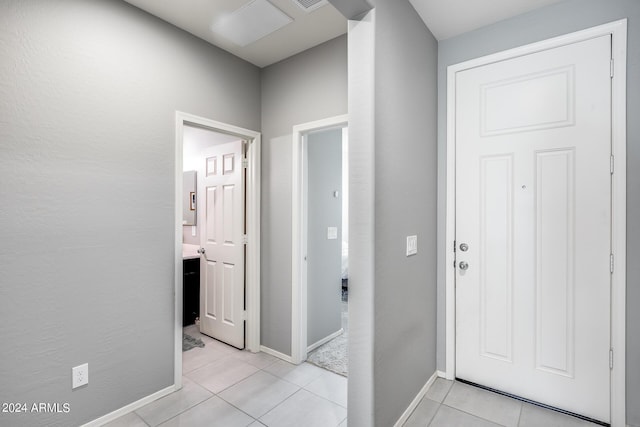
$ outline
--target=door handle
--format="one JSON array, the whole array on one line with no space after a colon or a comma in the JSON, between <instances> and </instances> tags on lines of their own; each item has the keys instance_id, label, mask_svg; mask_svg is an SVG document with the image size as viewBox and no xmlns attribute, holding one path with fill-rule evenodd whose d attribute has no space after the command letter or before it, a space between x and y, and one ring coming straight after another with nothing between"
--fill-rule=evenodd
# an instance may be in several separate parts
<instances>
[{"instance_id":1,"label":"door handle","mask_svg":"<svg viewBox=\"0 0 640 427\"><path fill-rule=\"evenodd\" d=\"M197 251L197 253L202 254L200 255L205 254L205 249L203 248L199 248Z\"/></svg>"},{"instance_id":2,"label":"door handle","mask_svg":"<svg viewBox=\"0 0 640 427\"><path fill-rule=\"evenodd\" d=\"M468 263L464 261L461 261L459 264L459 268L464 271L468 269L469 267Z\"/></svg>"}]
</instances>

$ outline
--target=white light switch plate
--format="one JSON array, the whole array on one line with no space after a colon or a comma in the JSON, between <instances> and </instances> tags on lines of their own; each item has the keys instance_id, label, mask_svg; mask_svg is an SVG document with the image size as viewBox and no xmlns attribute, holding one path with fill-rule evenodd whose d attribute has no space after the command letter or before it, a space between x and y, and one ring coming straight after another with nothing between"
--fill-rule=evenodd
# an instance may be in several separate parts
<instances>
[{"instance_id":1,"label":"white light switch plate","mask_svg":"<svg viewBox=\"0 0 640 427\"><path fill-rule=\"evenodd\" d=\"M407 236L406 241L406 256L414 255L417 254L417 235L412 235L414 236Z\"/></svg>"},{"instance_id":2,"label":"white light switch plate","mask_svg":"<svg viewBox=\"0 0 640 427\"><path fill-rule=\"evenodd\" d=\"M338 233L338 228L336 227L328 227L327 232L327 239L329 240L333 240L337 239Z\"/></svg>"}]
</instances>

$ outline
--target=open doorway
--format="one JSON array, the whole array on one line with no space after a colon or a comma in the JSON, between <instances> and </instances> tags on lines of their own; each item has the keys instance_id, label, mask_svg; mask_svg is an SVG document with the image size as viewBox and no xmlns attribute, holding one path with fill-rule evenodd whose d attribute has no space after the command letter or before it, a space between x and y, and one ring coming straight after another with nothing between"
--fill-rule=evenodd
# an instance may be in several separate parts
<instances>
[{"instance_id":1,"label":"open doorway","mask_svg":"<svg viewBox=\"0 0 640 427\"><path fill-rule=\"evenodd\" d=\"M191 330L196 337L202 332L230 345L255 352L259 351L259 256L260 146L260 133L178 112L176 116L176 242L175 313L175 382L178 387L182 382L182 350L185 343L184 332ZM193 344L192 340L187 339L187 344Z\"/></svg>"},{"instance_id":2,"label":"open doorway","mask_svg":"<svg viewBox=\"0 0 640 427\"><path fill-rule=\"evenodd\" d=\"M348 337L348 150L347 127L334 129L322 130L309 133L306 138L306 176L307 249L307 361L324 369L346 376L348 371L347 343Z\"/></svg>"},{"instance_id":3,"label":"open doorway","mask_svg":"<svg viewBox=\"0 0 640 427\"><path fill-rule=\"evenodd\" d=\"M292 358L295 363L307 361L344 376L348 373L347 351L348 329L348 159L347 120L345 115L331 118L294 127L293 188L292 234L293 254L293 317Z\"/></svg>"}]
</instances>

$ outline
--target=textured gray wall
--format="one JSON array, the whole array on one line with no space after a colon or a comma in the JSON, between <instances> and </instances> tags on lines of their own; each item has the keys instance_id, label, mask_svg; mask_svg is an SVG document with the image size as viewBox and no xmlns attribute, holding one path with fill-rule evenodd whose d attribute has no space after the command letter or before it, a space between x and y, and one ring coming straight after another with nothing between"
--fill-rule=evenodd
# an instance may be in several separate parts
<instances>
[{"instance_id":1,"label":"textured gray wall","mask_svg":"<svg viewBox=\"0 0 640 427\"><path fill-rule=\"evenodd\" d=\"M261 70L262 91L262 236L261 295L261 344L287 355L291 355L291 264L292 250L291 246L292 126L347 113L347 43L346 35L332 40Z\"/></svg>"},{"instance_id":2,"label":"textured gray wall","mask_svg":"<svg viewBox=\"0 0 640 427\"><path fill-rule=\"evenodd\" d=\"M0 402L70 403L70 414L0 415L0 425L80 425L173 384L174 295L174 226L175 110L180 110L255 130L260 128L260 70L123 2L110 0L60 0L56 1L18 0L0 3L0 243L0 335L3 341L0 362ZM71 367L89 362L89 386L71 391Z\"/></svg>"},{"instance_id":3,"label":"textured gray wall","mask_svg":"<svg viewBox=\"0 0 640 427\"><path fill-rule=\"evenodd\" d=\"M342 235L342 129L334 129L308 134L308 170L308 202L307 297L308 304L307 313L307 345L311 345L341 329L341 257ZM327 240L327 227L338 227L338 237L334 240ZM332 194L336 190L340 193L338 199Z\"/></svg>"},{"instance_id":4,"label":"textured gray wall","mask_svg":"<svg viewBox=\"0 0 640 427\"><path fill-rule=\"evenodd\" d=\"M640 257L640 121L636 119L640 114L640 14L640 2L636 0L569 0L543 8L439 43L438 82L438 223L443 225L438 229L438 306L442 308L438 313L438 369L445 370L445 301L444 256L449 247L444 239L446 180L446 67L456 63L515 47L624 18L628 18L627 125L627 305L627 424L640 426L640 366L637 362L640 358L640 314L636 308L640 302L640 264L632 261Z\"/></svg>"},{"instance_id":5,"label":"textured gray wall","mask_svg":"<svg viewBox=\"0 0 640 427\"><path fill-rule=\"evenodd\" d=\"M436 369L436 142L437 42L413 8L407 0L376 0L375 73L375 258L374 400L376 426L389 426L395 423ZM408 235L418 235L418 255L406 257L406 239Z\"/></svg>"},{"instance_id":6,"label":"textured gray wall","mask_svg":"<svg viewBox=\"0 0 640 427\"><path fill-rule=\"evenodd\" d=\"M348 53L348 97L349 125L348 129L349 193L349 327L348 354L349 359L348 422L352 427L369 427L373 425L374 391L373 377L374 285L374 267L375 249L374 245L375 167L374 163L375 147L374 121L375 101L374 85L375 49L375 8L358 20L349 20Z\"/></svg>"}]
</instances>

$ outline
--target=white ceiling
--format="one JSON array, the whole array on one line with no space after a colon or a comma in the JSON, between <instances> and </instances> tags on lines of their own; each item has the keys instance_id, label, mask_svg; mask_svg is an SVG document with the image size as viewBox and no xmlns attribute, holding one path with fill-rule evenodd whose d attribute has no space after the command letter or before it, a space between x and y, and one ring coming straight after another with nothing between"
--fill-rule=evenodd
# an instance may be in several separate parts
<instances>
[{"instance_id":1,"label":"white ceiling","mask_svg":"<svg viewBox=\"0 0 640 427\"><path fill-rule=\"evenodd\" d=\"M247 4L251 0L124 0L188 32L260 67L267 66L341 35L347 32L347 20L330 4L308 13L290 0L270 0L272 4L295 20L282 28L253 43L243 47L237 45L212 32L210 27L216 22Z\"/></svg>"},{"instance_id":2,"label":"white ceiling","mask_svg":"<svg viewBox=\"0 0 640 427\"><path fill-rule=\"evenodd\" d=\"M435 37L439 40L443 40L530 11L563 0L409 0Z\"/></svg>"},{"instance_id":3,"label":"white ceiling","mask_svg":"<svg viewBox=\"0 0 640 427\"><path fill-rule=\"evenodd\" d=\"M267 66L341 35L347 32L347 21L330 3L309 13L305 12L291 0L268 0L293 19L293 22L259 40L244 47L239 46L211 31L212 24L242 7L252 0L124 0L188 32L260 67ZM409 0L428 27L438 40L446 39L562 0Z\"/></svg>"}]
</instances>

